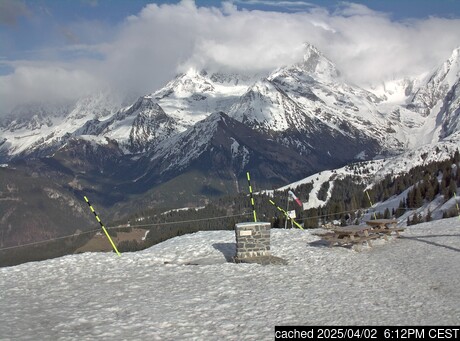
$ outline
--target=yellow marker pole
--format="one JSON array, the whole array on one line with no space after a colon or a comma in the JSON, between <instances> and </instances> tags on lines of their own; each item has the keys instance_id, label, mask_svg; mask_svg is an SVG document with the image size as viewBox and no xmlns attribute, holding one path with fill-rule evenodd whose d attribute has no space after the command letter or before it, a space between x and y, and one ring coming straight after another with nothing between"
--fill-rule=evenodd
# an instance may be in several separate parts
<instances>
[{"instance_id":1,"label":"yellow marker pole","mask_svg":"<svg viewBox=\"0 0 460 341\"><path fill-rule=\"evenodd\" d=\"M367 190L364 192L366 193L370 203L370 204L372 208L373 204ZM377 219L376 214L374 210L374 217L376 221Z\"/></svg>"},{"instance_id":2,"label":"yellow marker pole","mask_svg":"<svg viewBox=\"0 0 460 341\"><path fill-rule=\"evenodd\" d=\"M100 219L90 203L87 197L85 195L84 198L87 204L89 205L90 209L95 216L96 220L98 221L102 228L109 241L114 249L118 256L121 256L114 243L108 233L106 229Z\"/></svg>"},{"instance_id":3,"label":"yellow marker pole","mask_svg":"<svg viewBox=\"0 0 460 341\"><path fill-rule=\"evenodd\" d=\"M255 209L255 204L252 191L252 187L250 181L250 175L248 171L247 173L247 177L249 189L250 196L252 208L253 210L254 222L257 222L256 210Z\"/></svg>"},{"instance_id":4,"label":"yellow marker pole","mask_svg":"<svg viewBox=\"0 0 460 341\"><path fill-rule=\"evenodd\" d=\"M288 212L287 212L276 204L275 202L270 199L269 198L269 202L274 206L281 212L285 215L287 219L288 219L295 225L302 230L304 230L302 226L299 224L293 219L289 216Z\"/></svg>"}]
</instances>

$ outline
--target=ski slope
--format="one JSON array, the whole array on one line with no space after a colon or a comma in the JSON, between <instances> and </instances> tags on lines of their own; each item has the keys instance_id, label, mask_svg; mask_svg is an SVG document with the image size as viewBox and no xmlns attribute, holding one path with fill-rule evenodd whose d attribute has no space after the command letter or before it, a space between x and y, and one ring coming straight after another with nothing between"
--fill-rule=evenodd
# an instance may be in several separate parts
<instances>
[{"instance_id":1,"label":"ski slope","mask_svg":"<svg viewBox=\"0 0 460 341\"><path fill-rule=\"evenodd\" d=\"M81 340L86 339L123 340L274 340L274 325L376 325L459 325L460 318L460 221L457 217L409 227L403 234L404 238L376 241L373 248L364 247L362 253L340 247L327 248L310 231L292 230L272 230L272 254L289 261L287 266L227 263L225 258L233 255L235 239L233 231L215 231L201 232L172 239L137 253L126 253L119 257L112 253L87 253L0 269L0 335L2 340Z\"/></svg>"}]
</instances>

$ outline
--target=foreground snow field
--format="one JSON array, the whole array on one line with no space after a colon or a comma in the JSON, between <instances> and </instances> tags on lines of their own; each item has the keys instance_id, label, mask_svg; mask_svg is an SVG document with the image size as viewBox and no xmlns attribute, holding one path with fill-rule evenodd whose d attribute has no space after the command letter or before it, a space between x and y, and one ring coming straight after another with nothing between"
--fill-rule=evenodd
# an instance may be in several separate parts
<instances>
[{"instance_id":1,"label":"foreground snow field","mask_svg":"<svg viewBox=\"0 0 460 341\"><path fill-rule=\"evenodd\" d=\"M458 217L418 225L407 228L400 239L375 241L373 248L364 247L362 253L341 247L328 248L308 231L294 230L272 230L272 254L288 260L288 266L268 266L226 263L225 258L234 255L234 231L201 232L172 239L142 252L122 254L121 258L111 253L90 253L0 269L0 340L72 340L76 339L135 340L273 340L275 325L342 325L349 324L372 325L399 325L403 324L460 325L460 221Z\"/></svg>"}]
</instances>

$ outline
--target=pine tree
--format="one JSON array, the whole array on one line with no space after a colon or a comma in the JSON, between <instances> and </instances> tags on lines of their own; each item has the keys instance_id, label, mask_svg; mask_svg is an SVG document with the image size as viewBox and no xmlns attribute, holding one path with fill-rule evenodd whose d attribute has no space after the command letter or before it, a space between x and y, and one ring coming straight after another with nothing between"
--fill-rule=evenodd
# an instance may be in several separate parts
<instances>
[{"instance_id":1,"label":"pine tree","mask_svg":"<svg viewBox=\"0 0 460 341\"><path fill-rule=\"evenodd\" d=\"M435 190L431 182L432 181L427 181L426 186L425 196L426 200L430 202L434 200L435 196Z\"/></svg>"},{"instance_id":2,"label":"pine tree","mask_svg":"<svg viewBox=\"0 0 460 341\"><path fill-rule=\"evenodd\" d=\"M458 149L456 149L456 150L453 157L453 161L456 165L457 164L460 162L460 154Z\"/></svg>"},{"instance_id":3,"label":"pine tree","mask_svg":"<svg viewBox=\"0 0 460 341\"><path fill-rule=\"evenodd\" d=\"M419 186L417 186L416 190L415 188L414 199L414 204L416 208L421 207L423 204L423 200Z\"/></svg>"},{"instance_id":4,"label":"pine tree","mask_svg":"<svg viewBox=\"0 0 460 341\"><path fill-rule=\"evenodd\" d=\"M398 209L397 208L395 216L398 217L399 217L404 214L405 210L406 207L405 202L404 200L401 200L399 204Z\"/></svg>"},{"instance_id":5,"label":"pine tree","mask_svg":"<svg viewBox=\"0 0 460 341\"><path fill-rule=\"evenodd\" d=\"M390 217L390 212L388 207L387 207L384 212L383 218L385 219L389 219Z\"/></svg>"},{"instance_id":6,"label":"pine tree","mask_svg":"<svg viewBox=\"0 0 460 341\"><path fill-rule=\"evenodd\" d=\"M414 191L413 189L409 191L408 191L406 199L406 204L405 206L409 208L415 207L414 206L414 202L413 195Z\"/></svg>"},{"instance_id":7,"label":"pine tree","mask_svg":"<svg viewBox=\"0 0 460 341\"><path fill-rule=\"evenodd\" d=\"M330 185L329 181L328 180L321 185L319 190L317 196L318 199L324 201L327 199L327 196Z\"/></svg>"},{"instance_id":8,"label":"pine tree","mask_svg":"<svg viewBox=\"0 0 460 341\"><path fill-rule=\"evenodd\" d=\"M431 211L429 208L425 219L427 223L428 222L432 220Z\"/></svg>"},{"instance_id":9,"label":"pine tree","mask_svg":"<svg viewBox=\"0 0 460 341\"><path fill-rule=\"evenodd\" d=\"M457 185L456 187L456 182L452 181L451 180L447 191L447 198L450 198L454 196L455 193L456 195Z\"/></svg>"}]
</instances>

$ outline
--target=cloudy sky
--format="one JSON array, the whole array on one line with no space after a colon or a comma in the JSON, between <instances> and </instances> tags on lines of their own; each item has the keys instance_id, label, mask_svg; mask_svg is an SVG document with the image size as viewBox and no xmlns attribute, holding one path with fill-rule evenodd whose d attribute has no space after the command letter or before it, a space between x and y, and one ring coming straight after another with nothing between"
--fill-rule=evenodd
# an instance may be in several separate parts
<instances>
[{"instance_id":1,"label":"cloudy sky","mask_svg":"<svg viewBox=\"0 0 460 341\"><path fill-rule=\"evenodd\" d=\"M348 2L328 0L281 0L277 1L255 0L212 1L208 0L158 1L128 0L0 0L0 114L8 112L16 105L32 101L55 101L70 100L101 89L108 89L121 94L138 95L153 92L162 86L176 74L190 67L241 72L255 71L259 72L296 62L302 57L302 46L305 41L316 46L335 63L349 81L364 85L384 80L416 75L436 67L450 56L452 50L460 45L460 0L375 0Z\"/></svg>"}]
</instances>

